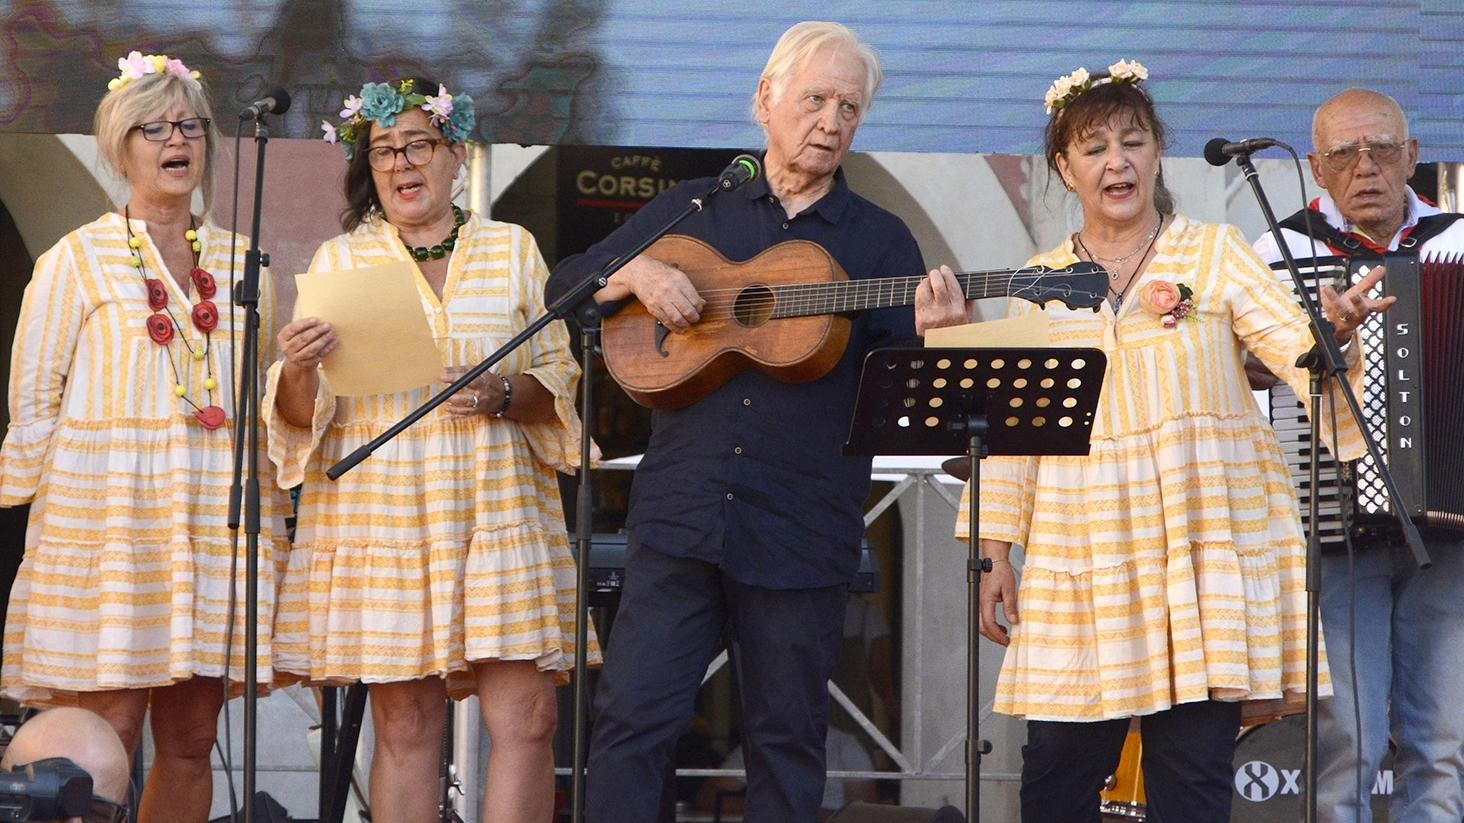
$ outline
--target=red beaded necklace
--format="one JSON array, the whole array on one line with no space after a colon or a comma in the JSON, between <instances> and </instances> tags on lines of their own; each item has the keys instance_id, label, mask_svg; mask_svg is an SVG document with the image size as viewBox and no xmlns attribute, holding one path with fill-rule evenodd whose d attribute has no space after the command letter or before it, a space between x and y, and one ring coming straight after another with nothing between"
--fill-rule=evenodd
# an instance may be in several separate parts
<instances>
[{"instance_id":1,"label":"red beaded necklace","mask_svg":"<svg viewBox=\"0 0 1464 823\"><path fill-rule=\"evenodd\" d=\"M190 216L190 228L184 233L191 246L194 264L190 274L190 279L200 299L191 310L191 321L204 335L203 347L195 347L182 332L181 325L173 313L165 285L161 280L148 277L141 250L143 240L132 233L129 211L124 206L124 216L132 262L146 285L148 306L155 312L147 319L148 334L153 341L168 350L168 360L175 376L174 394L194 409L193 416L204 428L212 430L220 428L225 420L225 411L213 402L213 392L217 387L209 354L211 347L211 333L217 326L219 319L217 307L211 300L218 290L214 276L198 266L202 244ZM171 343L175 337L179 338L193 359L205 361L206 376L204 382L208 405L201 407L188 396L188 388L183 379L190 371L179 366L174 357Z\"/></svg>"}]
</instances>

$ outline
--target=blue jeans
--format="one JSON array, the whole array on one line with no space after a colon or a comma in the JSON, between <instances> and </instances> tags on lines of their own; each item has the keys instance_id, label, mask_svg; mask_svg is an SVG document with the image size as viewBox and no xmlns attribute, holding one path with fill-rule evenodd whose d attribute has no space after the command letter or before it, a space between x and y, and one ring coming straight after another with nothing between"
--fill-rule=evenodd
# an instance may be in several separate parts
<instances>
[{"instance_id":1,"label":"blue jeans","mask_svg":"<svg viewBox=\"0 0 1464 823\"><path fill-rule=\"evenodd\" d=\"M1396 749L1390 823L1415 823L1464 820L1464 596L1464 538L1425 539L1434 566L1420 572L1406 546L1374 546L1356 552L1352 577L1355 587L1348 587L1348 557L1341 553L1323 555L1321 606L1323 628L1335 697L1319 702L1318 735L1318 811L1322 820L1349 823L1371 821L1370 795L1391 733ZM1355 592L1356 621L1353 633L1352 588Z\"/></svg>"}]
</instances>

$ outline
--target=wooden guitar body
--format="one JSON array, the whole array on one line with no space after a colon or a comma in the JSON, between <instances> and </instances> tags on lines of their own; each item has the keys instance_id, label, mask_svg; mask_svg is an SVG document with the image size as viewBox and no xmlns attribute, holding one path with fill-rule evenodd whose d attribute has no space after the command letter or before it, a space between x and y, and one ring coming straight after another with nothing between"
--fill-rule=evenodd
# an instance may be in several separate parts
<instances>
[{"instance_id":1,"label":"wooden guitar body","mask_svg":"<svg viewBox=\"0 0 1464 823\"><path fill-rule=\"evenodd\" d=\"M653 408L679 408L700 399L737 373L754 366L782 382L797 383L813 380L827 373L841 357L849 337L851 321L838 313L775 317L779 302L773 287L846 281L847 276L826 250L811 241L782 242L743 262L731 262L702 240L670 234L653 244L644 254L683 271L706 302L699 321L685 332L674 334L661 325L634 299L603 321L602 344L609 373L636 403Z\"/></svg>"},{"instance_id":2,"label":"wooden guitar body","mask_svg":"<svg viewBox=\"0 0 1464 823\"><path fill-rule=\"evenodd\" d=\"M610 374L637 403L654 408L679 408L700 399L737 373L753 365L781 382L808 382L826 374L842 356L851 331L850 314L861 310L913 305L923 275L850 280L828 252L813 242L798 240L780 242L747 261L732 263L702 240L670 234L648 248L646 254L683 271L705 302L699 321L683 333L672 333L658 323L637 300L603 320L602 345ZM1036 265L1013 270L955 273L968 300L1010 295L1042 305L1054 299L1073 309L1100 307L1108 288L1109 275L1094 263L1078 262L1059 270Z\"/></svg>"}]
</instances>

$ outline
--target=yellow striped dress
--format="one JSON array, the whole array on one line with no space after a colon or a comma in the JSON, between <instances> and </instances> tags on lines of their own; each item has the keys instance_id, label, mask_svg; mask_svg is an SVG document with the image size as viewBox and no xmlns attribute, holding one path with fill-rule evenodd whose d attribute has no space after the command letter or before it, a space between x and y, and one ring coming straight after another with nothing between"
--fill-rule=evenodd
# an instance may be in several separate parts
<instances>
[{"instance_id":1,"label":"yellow striped dress","mask_svg":"<svg viewBox=\"0 0 1464 823\"><path fill-rule=\"evenodd\" d=\"M3 692L30 703L66 702L64 693L162 686L198 675L223 676L229 595L237 597L230 677L241 680L244 669L244 539L237 540L238 581L230 583L235 544L226 523L233 461L235 353L242 353L243 312L232 308L229 234L207 224L200 227L201 266L215 275L220 323L207 342L188 319L197 295L179 288L140 219L131 222L149 276L163 281L179 328L168 347L153 343L144 324L152 313L141 275L131 261L123 216L110 213L68 235L40 257L24 295L13 352L9 399L11 420L0 455L0 506L31 504L24 559L11 596L4 638ZM263 478L258 680L271 680L275 562L286 556L280 495L271 495L272 478ZM174 394L176 368L190 400L202 406L211 401L229 411L227 425L211 432L197 423L187 402ZM259 341L268 361L273 359L273 336L266 330ZM263 290L262 317L272 317L270 291ZM209 365L219 386L210 393L203 386ZM207 356L194 360L179 337ZM247 243L238 238L236 260L242 264Z\"/></svg>"},{"instance_id":2,"label":"yellow striped dress","mask_svg":"<svg viewBox=\"0 0 1464 823\"><path fill-rule=\"evenodd\" d=\"M282 588L276 632L280 668L317 683L402 681L440 674L457 696L472 692L469 663L486 660L531 660L543 671L568 672L574 662L574 570L555 471L571 472L579 461L580 423L574 404L579 371L563 324L555 321L493 368L498 374L532 374L555 398L556 417L544 423L524 423L483 415L455 416L440 406L334 482L323 474L330 466L404 417L444 386L438 383L391 395L334 397L323 375L310 430L291 426L280 417L273 402L280 366L272 368L264 404L270 453L283 487L302 483L297 536ZM417 270L420 301L447 363L476 365L542 313L546 269L532 236L524 228L471 216L460 231L440 300ZM410 260L390 223L371 221L320 246L311 271L338 271Z\"/></svg>"},{"instance_id":3,"label":"yellow striped dress","mask_svg":"<svg viewBox=\"0 0 1464 823\"><path fill-rule=\"evenodd\" d=\"M1025 547L1017 595L1018 617L998 680L995 710L1039 720L1090 721L1154 713L1180 703L1207 700L1297 700L1305 689L1305 550L1296 498L1276 437L1247 386L1243 365L1247 348L1304 396L1309 378L1292 363L1310 344L1305 316L1233 226L1195 223L1177 215L1157 240L1154 258L1116 315L1107 301L1099 312L1049 305L1052 346L1099 347L1109 358L1088 457L992 458L982 462L979 536ZM1170 327L1139 303L1138 292L1155 279L1191 286L1195 311ZM1360 431L1339 402L1340 453L1353 457L1361 450ZM1070 241L1030 263L1060 267L1077 261ZM1038 310L1031 303L1013 300L1013 314ZM1331 400L1323 404L1324 436L1330 431ZM1352 368L1348 379L1360 386L1362 369ZM1331 692L1323 665L1320 682ZM1355 344L1348 362L1359 363Z\"/></svg>"}]
</instances>

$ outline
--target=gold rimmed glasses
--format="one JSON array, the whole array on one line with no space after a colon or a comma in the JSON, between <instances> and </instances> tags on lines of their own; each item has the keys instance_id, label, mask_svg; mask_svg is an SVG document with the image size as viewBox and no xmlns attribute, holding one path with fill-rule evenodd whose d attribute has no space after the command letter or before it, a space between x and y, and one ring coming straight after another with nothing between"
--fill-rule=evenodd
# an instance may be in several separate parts
<instances>
[{"instance_id":1,"label":"gold rimmed glasses","mask_svg":"<svg viewBox=\"0 0 1464 823\"><path fill-rule=\"evenodd\" d=\"M1343 144L1321 155L1333 172L1346 171L1359 161L1362 152L1369 152L1374 162L1380 165L1392 163L1400 157L1404 144L1392 141L1369 141L1361 144L1353 143Z\"/></svg>"}]
</instances>

